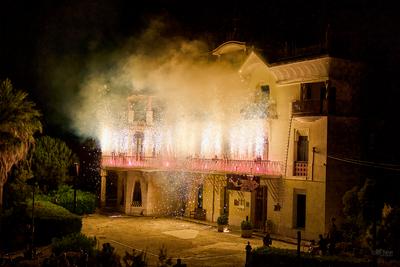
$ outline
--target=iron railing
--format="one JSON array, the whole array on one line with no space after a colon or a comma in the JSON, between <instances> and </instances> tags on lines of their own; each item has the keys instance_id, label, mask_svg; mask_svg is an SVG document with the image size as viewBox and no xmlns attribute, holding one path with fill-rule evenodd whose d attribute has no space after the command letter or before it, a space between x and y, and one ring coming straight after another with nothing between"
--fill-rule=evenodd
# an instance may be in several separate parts
<instances>
[{"instance_id":1,"label":"iron railing","mask_svg":"<svg viewBox=\"0 0 400 267\"><path fill-rule=\"evenodd\" d=\"M238 160L216 159L207 159L193 158L187 159L165 158L146 158L138 159L133 156L102 156L102 167L113 167L133 169L148 169L171 170L193 171L198 172L221 172L265 175L282 175L282 163L278 161L254 160Z\"/></svg>"}]
</instances>

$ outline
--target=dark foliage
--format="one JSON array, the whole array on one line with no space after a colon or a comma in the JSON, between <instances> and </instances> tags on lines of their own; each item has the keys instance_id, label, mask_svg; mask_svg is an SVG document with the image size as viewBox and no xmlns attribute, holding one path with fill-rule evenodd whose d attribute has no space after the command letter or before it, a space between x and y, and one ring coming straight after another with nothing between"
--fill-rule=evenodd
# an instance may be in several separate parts
<instances>
[{"instance_id":1,"label":"dark foliage","mask_svg":"<svg viewBox=\"0 0 400 267\"><path fill-rule=\"evenodd\" d=\"M122 266L120 261L120 257L114 252L115 248L110 245L112 244L108 243L104 243L102 246L102 250L98 253L96 258L97 266L117 267L118 267Z\"/></svg>"},{"instance_id":2,"label":"dark foliage","mask_svg":"<svg viewBox=\"0 0 400 267\"><path fill-rule=\"evenodd\" d=\"M49 244L51 242L52 238L65 236L69 234L76 233L80 233L82 226L82 219L78 216L71 213L69 211L62 207L46 201L36 201L35 204L35 243L39 245ZM27 215L31 214L31 209L28 204Z\"/></svg>"},{"instance_id":3,"label":"dark foliage","mask_svg":"<svg viewBox=\"0 0 400 267\"><path fill-rule=\"evenodd\" d=\"M61 238L57 238L53 239L52 244L52 251L55 255L59 255L62 253L71 251L76 252L82 252L86 253L90 256L95 255L95 249L97 242L96 238L92 238L88 237L81 233L74 233Z\"/></svg>"},{"instance_id":4,"label":"dark foliage","mask_svg":"<svg viewBox=\"0 0 400 267\"><path fill-rule=\"evenodd\" d=\"M137 251L133 249L132 254L126 251L125 254L124 258L123 256L123 261L126 267L144 267L148 266L147 260L146 253L142 251Z\"/></svg>"},{"instance_id":5,"label":"dark foliage","mask_svg":"<svg viewBox=\"0 0 400 267\"><path fill-rule=\"evenodd\" d=\"M368 267L372 266L370 261L363 259L351 257L325 256L312 256L307 254L303 254L299 257L297 256L296 251L292 250L287 250L268 247L263 247L252 250L251 255L250 266L254 267L257 266L270 267L268 266L297 267L301 266L314 267L323 267L327 266L334 267Z\"/></svg>"},{"instance_id":6,"label":"dark foliage","mask_svg":"<svg viewBox=\"0 0 400 267\"><path fill-rule=\"evenodd\" d=\"M100 189L100 185L101 153L101 149L99 144L96 140L92 139L86 139L80 146L77 152L76 152L80 160L80 171L79 178L77 184L78 188L87 191L97 194Z\"/></svg>"},{"instance_id":7,"label":"dark foliage","mask_svg":"<svg viewBox=\"0 0 400 267\"><path fill-rule=\"evenodd\" d=\"M220 225L227 225L228 223L228 216L225 214L222 215L217 218L217 224Z\"/></svg>"},{"instance_id":8,"label":"dark foliage","mask_svg":"<svg viewBox=\"0 0 400 267\"><path fill-rule=\"evenodd\" d=\"M70 181L69 169L76 160L76 156L72 152L65 142L59 139L45 136L37 139L35 148L32 152L32 169L34 177L38 180L39 186L42 192L47 193L52 190L56 190L60 184Z\"/></svg>"},{"instance_id":9,"label":"dark foliage","mask_svg":"<svg viewBox=\"0 0 400 267\"><path fill-rule=\"evenodd\" d=\"M96 201L97 197L92 193L79 190L76 191L76 208L75 212L74 211L74 189L70 186L63 185L56 191L46 196L40 196L52 202L65 208L70 211L79 215L87 214L91 214L95 212L96 206Z\"/></svg>"},{"instance_id":10,"label":"dark foliage","mask_svg":"<svg viewBox=\"0 0 400 267\"><path fill-rule=\"evenodd\" d=\"M62 207L47 201L35 201L35 215L34 240L36 245L46 245L51 243L52 238L57 237L61 237L72 233L76 233L80 232L82 225L82 221L80 217L71 213ZM1 238L8 241L2 243L4 250L9 250L22 249L31 243L31 232L32 212L31 201L28 201L26 205L22 203L18 206L8 210L4 214L2 218Z\"/></svg>"}]
</instances>

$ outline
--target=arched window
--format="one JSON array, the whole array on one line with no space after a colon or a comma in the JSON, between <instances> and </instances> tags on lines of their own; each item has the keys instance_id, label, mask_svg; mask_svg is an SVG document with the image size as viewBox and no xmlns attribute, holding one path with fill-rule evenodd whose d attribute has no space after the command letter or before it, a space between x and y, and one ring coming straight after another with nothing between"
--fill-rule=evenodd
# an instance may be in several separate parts
<instances>
[{"instance_id":1,"label":"arched window","mask_svg":"<svg viewBox=\"0 0 400 267\"><path fill-rule=\"evenodd\" d=\"M140 181L136 181L134 185L133 197L132 202L132 206L139 207L143 206L142 205L142 201L141 186Z\"/></svg>"}]
</instances>

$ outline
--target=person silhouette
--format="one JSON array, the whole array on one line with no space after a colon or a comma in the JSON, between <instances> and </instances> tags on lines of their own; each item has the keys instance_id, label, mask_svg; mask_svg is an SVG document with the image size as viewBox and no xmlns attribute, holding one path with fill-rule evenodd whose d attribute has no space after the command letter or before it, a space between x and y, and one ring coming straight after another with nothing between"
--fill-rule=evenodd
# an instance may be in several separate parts
<instances>
[{"instance_id":1,"label":"person silhouette","mask_svg":"<svg viewBox=\"0 0 400 267\"><path fill-rule=\"evenodd\" d=\"M325 255L327 251L327 241L323 236L322 234L319 234L318 248L320 252L321 255Z\"/></svg>"},{"instance_id":2,"label":"person silhouette","mask_svg":"<svg viewBox=\"0 0 400 267\"><path fill-rule=\"evenodd\" d=\"M335 250L336 244L338 241L338 232L337 227L335 223L336 219L333 217L331 220L331 224L329 229L327 238L328 238L329 248L329 252L332 256L333 255L335 254Z\"/></svg>"}]
</instances>

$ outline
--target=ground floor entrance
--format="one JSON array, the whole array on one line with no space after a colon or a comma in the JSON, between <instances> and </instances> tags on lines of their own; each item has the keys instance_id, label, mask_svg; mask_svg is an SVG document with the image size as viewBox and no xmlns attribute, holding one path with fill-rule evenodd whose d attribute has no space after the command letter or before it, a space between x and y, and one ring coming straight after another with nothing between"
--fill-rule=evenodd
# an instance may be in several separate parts
<instances>
[{"instance_id":1,"label":"ground floor entrance","mask_svg":"<svg viewBox=\"0 0 400 267\"><path fill-rule=\"evenodd\" d=\"M265 227L267 218L268 196L268 190L267 186L261 186L256 189L255 196L255 210L254 223L254 227L259 230L265 232Z\"/></svg>"}]
</instances>

